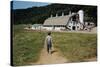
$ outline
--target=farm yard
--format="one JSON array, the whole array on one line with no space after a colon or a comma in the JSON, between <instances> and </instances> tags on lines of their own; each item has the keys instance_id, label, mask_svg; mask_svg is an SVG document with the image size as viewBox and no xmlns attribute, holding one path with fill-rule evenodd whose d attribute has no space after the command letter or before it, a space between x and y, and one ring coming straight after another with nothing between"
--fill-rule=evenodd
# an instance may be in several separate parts
<instances>
[{"instance_id":1,"label":"farm yard","mask_svg":"<svg viewBox=\"0 0 100 67\"><path fill-rule=\"evenodd\" d=\"M51 37L52 35L53 41L53 46L55 50L56 48L56 52L53 53L52 56L59 58L58 60L59 62L62 58L59 57L63 56L61 57L65 57L62 59L68 60L65 62L65 61L61 63L73 62L79 62L90 61L88 60L92 61L96 61L97 55L97 34L95 33L92 34L88 33L81 33L65 32L52 32ZM25 28L25 25L13 25L13 38L12 36L13 40L13 65L17 66L18 65L22 65L37 64L41 64L43 63L38 63L41 59L41 52L44 48L44 44L45 38L47 34L47 32L45 31L39 31L27 30L23 29ZM49 55L44 55L43 59L46 58L46 57L44 57ZM48 60L52 58L49 57L49 58L47 56L47 58ZM58 53L60 54L55 55L53 54ZM48 62L46 61L42 64L45 64L45 62ZM48 64L50 64L49 61ZM52 60L54 61L56 60ZM52 62L54 63L56 62Z\"/></svg>"}]
</instances>

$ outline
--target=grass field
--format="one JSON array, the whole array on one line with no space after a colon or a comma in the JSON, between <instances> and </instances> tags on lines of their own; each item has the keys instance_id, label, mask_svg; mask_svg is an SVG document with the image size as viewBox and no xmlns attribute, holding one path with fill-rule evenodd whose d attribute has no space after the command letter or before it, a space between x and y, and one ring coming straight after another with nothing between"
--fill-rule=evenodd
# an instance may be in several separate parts
<instances>
[{"instance_id":1,"label":"grass field","mask_svg":"<svg viewBox=\"0 0 100 67\"><path fill-rule=\"evenodd\" d=\"M61 50L61 52L64 56L64 58L65 56L67 60L68 58L69 62L74 62L87 61L87 59L94 58L95 57L96 59L97 53L97 35L95 34L90 34L76 33L56 33L58 32L52 34L54 42L53 40L53 42L54 46L60 50Z\"/></svg>"},{"instance_id":2,"label":"grass field","mask_svg":"<svg viewBox=\"0 0 100 67\"><path fill-rule=\"evenodd\" d=\"M54 47L59 49L64 57L66 57L66 59L67 59L71 62L76 62L85 61L85 59L87 59L92 58L97 56L97 35L95 34L87 34L83 33L85 34L79 33L70 33L60 32L62 33L58 32L52 32L53 42ZM13 64L16 65L28 65L28 64L36 62L39 58L40 52L44 45L44 40L47 33L45 32L29 31L22 29L26 26L22 25L14 25L13 30Z\"/></svg>"},{"instance_id":3,"label":"grass field","mask_svg":"<svg viewBox=\"0 0 100 67\"><path fill-rule=\"evenodd\" d=\"M22 25L18 25L14 26L14 27L13 31L14 29L13 36L13 64L16 65L27 65L32 62L36 62L38 60L40 52L43 47L44 41L44 34L43 33L30 31L25 31L23 28L25 27Z\"/></svg>"}]
</instances>

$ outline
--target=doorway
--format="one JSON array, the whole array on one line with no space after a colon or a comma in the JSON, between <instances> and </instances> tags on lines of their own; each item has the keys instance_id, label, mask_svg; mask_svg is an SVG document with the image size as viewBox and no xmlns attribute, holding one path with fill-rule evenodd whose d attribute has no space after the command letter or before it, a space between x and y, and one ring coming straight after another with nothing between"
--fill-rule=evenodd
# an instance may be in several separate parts
<instances>
[{"instance_id":1,"label":"doorway","mask_svg":"<svg viewBox=\"0 0 100 67\"><path fill-rule=\"evenodd\" d=\"M74 26L73 25L72 30L76 30L76 27Z\"/></svg>"}]
</instances>

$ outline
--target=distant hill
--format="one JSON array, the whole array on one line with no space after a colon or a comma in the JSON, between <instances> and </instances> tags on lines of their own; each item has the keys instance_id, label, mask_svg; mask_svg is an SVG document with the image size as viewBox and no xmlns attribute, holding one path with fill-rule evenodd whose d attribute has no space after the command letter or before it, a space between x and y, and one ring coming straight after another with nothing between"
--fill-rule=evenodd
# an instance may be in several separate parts
<instances>
[{"instance_id":1,"label":"distant hill","mask_svg":"<svg viewBox=\"0 0 100 67\"><path fill-rule=\"evenodd\" d=\"M81 5L77 5L65 4L61 4L53 3L55 4L50 4L46 6L36 7L29 8L25 9L15 9L17 10L11 9L11 20L13 24L33 24L38 23L42 24L46 18L47 19L49 17L50 17L51 13L54 17L56 14L57 12L59 16L60 15L62 14L63 11L65 13L63 14L67 14L70 12L68 11L75 12L76 12L81 9L84 10L85 16L85 21L93 21L97 26L97 6L91 6L85 5L87 6ZM12 5L11 5L12 7L14 6Z\"/></svg>"}]
</instances>

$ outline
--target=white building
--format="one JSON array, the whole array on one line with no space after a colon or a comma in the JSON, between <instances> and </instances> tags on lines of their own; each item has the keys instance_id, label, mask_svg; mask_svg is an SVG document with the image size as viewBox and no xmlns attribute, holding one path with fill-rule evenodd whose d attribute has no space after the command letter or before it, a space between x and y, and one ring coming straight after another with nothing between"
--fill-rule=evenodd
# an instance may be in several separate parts
<instances>
[{"instance_id":1,"label":"white building","mask_svg":"<svg viewBox=\"0 0 100 67\"><path fill-rule=\"evenodd\" d=\"M79 12L77 13L71 13L70 11L69 15L64 15L64 13L62 13L62 16L58 16L57 13L55 17L54 18L51 14L51 17L45 20L43 26L44 29L49 30L67 30L65 29L72 30L82 30L84 27L84 20L83 22L84 18L84 15L83 10L79 10Z\"/></svg>"},{"instance_id":2,"label":"white building","mask_svg":"<svg viewBox=\"0 0 100 67\"><path fill-rule=\"evenodd\" d=\"M93 28L94 27L94 23L92 22L84 22L84 14L83 10L79 10L77 13L73 13L69 12L69 15L64 15L64 14L63 12L61 16L57 16L59 15L57 13L55 17L54 18L52 14L51 17L47 18L44 22L43 24L36 24L32 25L31 29L36 30L44 30L42 29L47 30L54 30L58 31L65 30L77 31L82 30L88 30Z\"/></svg>"},{"instance_id":3,"label":"white building","mask_svg":"<svg viewBox=\"0 0 100 67\"><path fill-rule=\"evenodd\" d=\"M43 28L42 24L33 24L31 28L31 29L36 30L41 30Z\"/></svg>"}]
</instances>

